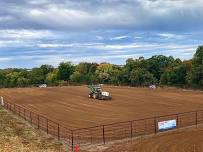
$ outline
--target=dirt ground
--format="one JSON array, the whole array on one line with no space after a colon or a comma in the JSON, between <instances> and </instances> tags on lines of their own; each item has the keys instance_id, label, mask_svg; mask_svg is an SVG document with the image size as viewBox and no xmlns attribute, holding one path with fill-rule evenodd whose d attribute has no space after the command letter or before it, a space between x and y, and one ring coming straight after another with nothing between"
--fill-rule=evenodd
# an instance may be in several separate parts
<instances>
[{"instance_id":1,"label":"dirt ground","mask_svg":"<svg viewBox=\"0 0 203 152\"><path fill-rule=\"evenodd\" d=\"M135 139L131 141L121 141L116 143L93 147L92 146L88 152L203 152L203 126L198 126L197 128L195 127L191 127L167 132L158 134L159 135L152 135Z\"/></svg>"},{"instance_id":2,"label":"dirt ground","mask_svg":"<svg viewBox=\"0 0 203 152\"><path fill-rule=\"evenodd\" d=\"M70 86L66 87L38 88L0 89L0 96L4 96L4 100L14 103L16 103L31 110L41 114L45 115L51 119L70 127L75 128L87 127L91 126L100 125L116 122L136 119L167 114L170 114L188 111L203 109L203 92L197 91L191 91L172 89L163 89L151 90L147 88L139 88L117 87L104 87L104 91L109 91L113 99L110 101L104 101L89 99L88 96L88 88L85 86Z\"/></svg>"}]
</instances>

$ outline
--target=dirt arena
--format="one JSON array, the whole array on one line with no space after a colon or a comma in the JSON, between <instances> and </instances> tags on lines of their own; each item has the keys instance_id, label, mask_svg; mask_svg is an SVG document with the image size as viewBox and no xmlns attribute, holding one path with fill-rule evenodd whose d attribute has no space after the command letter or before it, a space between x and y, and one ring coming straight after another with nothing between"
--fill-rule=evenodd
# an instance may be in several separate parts
<instances>
[{"instance_id":1,"label":"dirt arena","mask_svg":"<svg viewBox=\"0 0 203 152\"><path fill-rule=\"evenodd\" d=\"M104 87L104 90L110 92L113 99L110 101L104 101L89 99L88 96L88 88L85 86L69 86L67 87L39 88L0 89L0 96L4 96L4 100L10 101L9 102L18 104L26 108L38 113L45 115L52 120L56 121L72 128L79 128L105 124L122 121L131 120L148 117L182 112L203 109L203 92L197 91L188 91L172 89L163 89L151 90L147 88L139 88L117 87Z\"/></svg>"},{"instance_id":2,"label":"dirt arena","mask_svg":"<svg viewBox=\"0 0 203 152\"><path fill-rule=\"evenodd\" d=\"M203 152L203 126L201 125L196 128L197 127L190 127L182 129L166 132L155 135L151 135L137 138L131 141L121 141L110 144L99 146L92 148L93 150L94 148L94 152ZM83 152L88 152L88 150L86 151Z\"/></svg>"}]
</instances>

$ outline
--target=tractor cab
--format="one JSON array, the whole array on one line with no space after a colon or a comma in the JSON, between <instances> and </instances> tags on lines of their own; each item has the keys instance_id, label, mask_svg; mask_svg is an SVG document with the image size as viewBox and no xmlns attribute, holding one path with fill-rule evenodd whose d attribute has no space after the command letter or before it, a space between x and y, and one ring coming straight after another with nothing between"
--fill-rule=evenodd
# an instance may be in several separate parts
<instances>
[{"instance_id":1,"label":"tractor cab","mask_svg":"<svg viewBox=\"0 0 203 152\"><path fill-rule=\"evenodd\" d=\"M89 90L89 98L97 99L102 100L110 100L112 97L111 98L109 92L106 92L102 91L101 87L98 85L90 85L88 86Z\"/></svg>"}]
</instances>

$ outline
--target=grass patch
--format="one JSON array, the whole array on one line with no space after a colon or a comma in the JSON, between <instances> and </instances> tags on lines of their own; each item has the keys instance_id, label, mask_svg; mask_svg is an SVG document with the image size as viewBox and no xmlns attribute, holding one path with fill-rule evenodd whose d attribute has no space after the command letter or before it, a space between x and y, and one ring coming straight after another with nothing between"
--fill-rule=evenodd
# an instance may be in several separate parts
<instances>
[{"instance_id":1,"label":"grass patch","mask_svg":"<svg viewBox=\"0 0 203 152\"><path fill-rule=\"evenodd\" d=\"M0 107L0 152L68 152L63 144L59 142L53 138L45 134L45 133L35 129L26 122L20 119L19 119L10 113Z\"/></svg>"}]
</instances>

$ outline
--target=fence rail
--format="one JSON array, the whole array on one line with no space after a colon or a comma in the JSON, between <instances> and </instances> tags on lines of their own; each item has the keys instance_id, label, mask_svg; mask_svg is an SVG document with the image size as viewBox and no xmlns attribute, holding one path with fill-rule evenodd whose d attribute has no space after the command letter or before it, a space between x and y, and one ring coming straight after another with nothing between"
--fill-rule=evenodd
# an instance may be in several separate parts
<instances>
[{"instance_id":1,"label":"fence rail","mask_svg":"<svg viewBox=\"0 0 203 152\"><path fill-rule=\"evenodd\" d=\"M44 131L60 140L63 140L73 151L75 143L80 145L84 146L92 144L104 144L115 140L119 140L127 138L131 138L146 135L159 133L158 126L158 122L169 120L176 120L176 124L177 124L176 128L181 128L189 126L197 125L203 123L203 110L186 112L182 113L173 114L141 119L129 121L121 122L93 127L76 129L72 130L67 127L60 124L51 120L44 116L36 113L23 107L16 104L11 103L4 101L3 107L8 110L16 114L21 117L35 126L39 129Z\"/></svg>"},{"instance_id":2,"label":"fence rail","mask_svg":"<svg viewBox=\"0 0 203 152\"><path fill-rule=\"evenodd\" d=\"M73 132L72 130L67 128L68 127L63 126L60 124L51 120L44 116L36 113L23 107L16 104L10 103L6 101L4 101L2 106L6 109L12 112L22 118L29 122L30 122L30 124L35 126L37 128L46 132L46 133L51 135L55 137L59 140L63 140L68 146L72 148L72 136Z\"/></svg>"}]
</instances>

